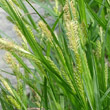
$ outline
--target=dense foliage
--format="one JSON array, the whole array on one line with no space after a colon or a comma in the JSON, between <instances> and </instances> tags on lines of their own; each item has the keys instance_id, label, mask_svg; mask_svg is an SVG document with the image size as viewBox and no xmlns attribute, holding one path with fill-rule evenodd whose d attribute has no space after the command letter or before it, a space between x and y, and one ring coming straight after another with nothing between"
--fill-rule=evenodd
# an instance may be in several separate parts
<instances>
[{"instance_id":1,"label":"dense foliage","mask_svg":"<svg viewBox=\"0 0 110 110\"><path fill-rule=\"evenodd\" d=\"M9 52L5 56L5 61L9 66L12 69L13 73L9 73L4 70L4 73L14 75L17 82L16 87L11 84L9 80L0 75L0 89L1 87L0 95L0 99L1 105L3 110L29 110L33 109L40 110L110 110L110 82L109 78L110 70L110 66L109 62L110 58L110 37L109 20L110 4L109 0L59 0L51 1L47 0L43 1L37 0L0 0L0 5L3 10L8 13L7 19L14 24L14 29L17 34L22 39L21 45L16 44L15 42L9 39L0 38L0 49L3 49ZM28 4L33 10L40 18L37 22L33 19L32 15L29 11L26 4ZM41 15L32 4L37 4L45 10L45 16L41 16ZM55 21L51 24L48 24L45 18L50 17ZM28 59L31 64L33 68L30 68L28 64L26 64L24 59ZM27 93L27 85L29 88L29 93Z\"/></svg>"}]
</instances>

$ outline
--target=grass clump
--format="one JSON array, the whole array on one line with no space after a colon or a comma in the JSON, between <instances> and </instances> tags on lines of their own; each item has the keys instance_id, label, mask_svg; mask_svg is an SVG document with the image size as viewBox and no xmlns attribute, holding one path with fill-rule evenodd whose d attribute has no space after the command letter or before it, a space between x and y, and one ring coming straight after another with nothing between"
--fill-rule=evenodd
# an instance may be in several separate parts
<instances>
[{"instance_id":1,"label":"grass clump","mask_svg":"<svg viewBox=\"0 0 110 110\"><path fill-rule=\"evenodd\" d=\"M109 66L110 53L109 46L109 19L105 16L109 16L109 2L100 0L98 1L79 0L81 1L73 0L56 0L53 2L48 0L44 1L29 0L0 0L0 5L8 14L8 20L14 24L15 30L17 34L21 39L21 45L9 40L8 39L0 38L0 49L3 49L9 52L6 56L5 59L6 62L12 70L12 73L4 72L15 76L17 81L16 87L12 85L8 79L6 79L2 76L0 76L1 85L0 86L1 90L0 94L1 94L0 98L1 104L3 110L15 110L13 109L22 110L30 110L34 109L45 110L104 110L110 110L109 91L110 93L109 76L110 71ZM40 18L37 22L33 19L32 15L29 11L25 4L27 3ZM43 8L46 12L45 16L41 16L41 15L32 4L37 4ZM45 18L51 16L54 21L51 25L46 22ZM27 59L31 64L33 68L30 68L28 64L23 59ZM29 94L26 90L27 85L29 88Z\"/></svg>"}]
</instances>

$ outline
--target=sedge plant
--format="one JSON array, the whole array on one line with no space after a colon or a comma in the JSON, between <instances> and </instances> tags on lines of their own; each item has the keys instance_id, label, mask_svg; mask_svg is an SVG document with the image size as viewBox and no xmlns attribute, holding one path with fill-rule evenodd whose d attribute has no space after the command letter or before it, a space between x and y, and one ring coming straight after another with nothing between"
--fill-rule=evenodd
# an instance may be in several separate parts
<instances>
[{"instance_id":1,"label":"sedge plant","mask_svg":"<svg viewBox=\"0 0 110 110\"><path fill-rule=\"evenodd\" d=\"M110 32L109 27L109 8L110 4L109 1L103 0L64 0L59 0L51 1L47 0L42 2L37 0L0 0L0 5L3 10L8 14L7 19L14 24L14 29L17 34L21 39L21 45L14 42L8 39L0 38L0 49L6 50L8 52L5 56L5 61L9 66L12 70L12 74L3 70L5 74L6 73L15 76L17 82L16 87L12 85L9 80L0 75L0 89L1 87L0 95L0 99L1 105L3 110L34 110L74 110L110 110L110 89L109 72L110 74L109 63L110 56L109 43L110 38L109 36ZM32 4L34 3L37 4L44 9L45 9L47 17L51 16L54 21L52 25L48 24L45 19L45 16L41 16L41 15ZM25 4L27 3L40 18L36 23L28 9ZM33 68L30 68L24 59L26 59L29 61ZM29 88L29 93L27 93L27 85Z\"/></svg>"}]
</instances>

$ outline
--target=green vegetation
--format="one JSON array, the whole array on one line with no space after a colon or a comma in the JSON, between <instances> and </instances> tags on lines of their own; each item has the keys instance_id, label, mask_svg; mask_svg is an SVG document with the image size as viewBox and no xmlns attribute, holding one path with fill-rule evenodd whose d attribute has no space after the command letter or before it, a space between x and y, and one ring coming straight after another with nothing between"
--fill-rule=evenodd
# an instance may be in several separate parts
<instances>
[{"instance_id":1,"label":"green vegetation","mask_svg":"<svg viewBox=\"0 0 110 110\"><path fill-rule=\"evenodd\" d=\"M8 79L6 79L2 76L0 76L0 89L1 87L0 95L0 99L1 105L3 110L30 110L34 109L45 110L110 110L110 82L109 78L110 74L110 66L109 62L110 58L110 28L109 30L110 18L110 4L109 0L57 0L53 1L46 0L41 2L40 0L0 0L0 4L1 8L5 10L8 14L7 19L14 24L15 28L15 32L21 37L22 41L21 45L18 45L12 41L8 39L0 38L0 48L9 52L6 55L5 60L8 65L12 69L13 73L3 72L12 75L16 76L17 84L15 88ZM40 17L40 20L36 23L28 9L25 4L27 3L32 8L36 15ZM33 5L33 3L38 5L43 8L46 12L46 16L41 15L36 9ZM45 16L53 18L54 22L51 26L46 21ZM31 68L25 63L24 58L29 60L34 69ZM27 85L30 89L29 95L27 94L26 89Z\"/></svg>"}]
</instances>

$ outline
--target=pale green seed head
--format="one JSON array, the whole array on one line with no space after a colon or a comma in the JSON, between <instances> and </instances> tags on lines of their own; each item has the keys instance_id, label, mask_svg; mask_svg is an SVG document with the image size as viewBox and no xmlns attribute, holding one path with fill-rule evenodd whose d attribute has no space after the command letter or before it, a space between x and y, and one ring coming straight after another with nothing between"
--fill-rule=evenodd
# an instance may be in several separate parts
<instances>
[{"instance_id":1,"label":"pale green seed head","mask_svg":"<svg viewBox=\"0 0 110 110\"><path fill-rule=\"evenodd\" d=\"M8 100L19 110L21 110L21 106L20 105L12 96L8 95L7 96Z\"/></svg>"},{"instance_id":2,"label":"pale green seed head","mask_svg":"<svg viewBox=\"0 0 110 110\"><path fill-rule=\"evenodd\" d=\"M53 38L51 33L44 22L43 21L39 21L38 24L42 32L46 37L47 40L51 43L52 43Z\"/></svg>"}]
</instances>

